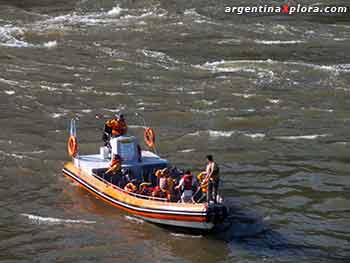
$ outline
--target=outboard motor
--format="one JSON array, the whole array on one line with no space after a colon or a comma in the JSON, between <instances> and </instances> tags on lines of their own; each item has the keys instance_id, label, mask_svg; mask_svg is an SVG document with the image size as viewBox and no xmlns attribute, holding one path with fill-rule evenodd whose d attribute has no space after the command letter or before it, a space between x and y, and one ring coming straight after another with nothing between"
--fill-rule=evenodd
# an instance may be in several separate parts
<instances>
[{"instance_id":1,"label":"outboard motor","mask_svg":"<svg viewBox=\"0 0 350 263\"><path fill-rule=\"evenodd\" d=\"M227 216L228 214L227 208L222 204L219 204L212 203L208 204L208 214L207 221L215 224L219 224L223 222Z\"/></svg>"}]
</instances>

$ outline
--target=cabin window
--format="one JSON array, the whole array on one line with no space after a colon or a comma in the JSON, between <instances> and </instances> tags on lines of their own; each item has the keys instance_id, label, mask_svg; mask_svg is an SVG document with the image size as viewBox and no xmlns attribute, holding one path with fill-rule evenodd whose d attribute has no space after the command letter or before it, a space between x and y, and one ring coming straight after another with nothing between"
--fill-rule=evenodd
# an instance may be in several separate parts
<instances>
[{"instance_id":1,"label":"cabin window","mask_svg":"<svg viewBox=\"0 0 350 263\"><path fill-rule=\"evenodd\" d=\"M120 149L120 154L123 160L127 161L131 161L134 160L134 156L136 151L135 150L135 144L132 142L125 142L121 141L119 151Z\"/></svg>"}]
</instances>

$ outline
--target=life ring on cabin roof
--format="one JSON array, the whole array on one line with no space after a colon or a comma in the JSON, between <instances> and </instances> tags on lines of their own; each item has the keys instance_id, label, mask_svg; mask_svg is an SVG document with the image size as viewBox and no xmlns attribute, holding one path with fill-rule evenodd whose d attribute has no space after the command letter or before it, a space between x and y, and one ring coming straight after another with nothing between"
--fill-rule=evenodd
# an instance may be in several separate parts
<instances>
[{"instance_id":1,"label":"life ring on cabin roof","mask_svg":"<svg viewBox=\"0 0 350 263\"><path fill-rule=\"evenodd\" d=\"M74 157L77 155L78 148L78 144L77 139L75 136L71 135L68 140L67 147L68 145L68 152L69 156Z\"/></svg>"},{"instance_id":2,"label":"life ring on cabin roof","mask_svg":"<svg viewBox=\"0 0 350 263\"><path fill-rule=\"evenodd\" d=\"M153 129L151 128L146 128L144 132L144 138L145 142L148 147L153 148L155 145L155 133Z\"/></svg>"}]
</instances>

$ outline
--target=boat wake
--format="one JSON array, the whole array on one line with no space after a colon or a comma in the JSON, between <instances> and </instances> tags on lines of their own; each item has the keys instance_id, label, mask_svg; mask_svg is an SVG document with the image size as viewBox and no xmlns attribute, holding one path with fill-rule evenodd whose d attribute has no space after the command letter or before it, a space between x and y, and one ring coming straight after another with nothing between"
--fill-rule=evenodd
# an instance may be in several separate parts
<instances>
[{"instance_id":1,"label":"boat wake","mask_svg":"<svg viewBox=\"0 0 350 263\"><path fill-rule=\"evenodd\" d=\"M195 68L197 68L210 71L214 73L222 72L224 73L241 72L254 73L267 70L261 67L274 65L281 66L298 66L304 68L310 68L314 70L330 72L334 72L336 73L341 72L346 73L350 71L350 64L323 65L321 65L303 62L297 61L280 61L269 59L266 60L227 60L229 61L224 60L211 62L207 62L201 65L194 65ZM271 75L274 72L270 72Z\"/></svg>"},{"instance_id":2,"label":"boat wake","mask_svg":"<svg viewBox=\"0 0 350 263\"><path fill-rule=\"evenodd\" d=\"M173 232L169 233L172 234L170 235L176 238L201 238L204 236L202 235L193 235L182 233L178 233Z\"/></svg>"},{"instance_id":3,"label":"boat wake","mask_svg":"<svg viewBox=\"0 0 350 263\"><path fill-rule=\"evenodd\" d=\"M330 135L328 134L315 134L311 135L307 135L293 136L280 136L276 137L277 139L286 140L313 140L318 138L327 137Z\"/></svg>"},{"instance_id":4,"label":"boat wake","mask_svg":"<svg viewBox=\"0 0 350 263\"><path fill-rule=\"evenodd\" d=\"M258 236L268 230L268 228L265 223L262 219L255 215L251 215L247 213L243 213L243 212L236 208L230 207L229 209L228 216L222 224L215 227L214 232L216 237L224 240L228 242L235 239L242 238L254 237Z\"/></svg>"},{"instance_id":5,"label":"boat wake","mask_svg":"<svg viewBox=\"0 0 350 263\"><path fill-rule=\"evenodd\" d=\"M94 224L97 222L95 221L79 220L67 219L63 219L48 217L44 217L30 214L22 213L21 215L28 218L32 223L39 224L47 224L51 225L62 224Z\"/></svg>"},{"instance_id":6,"label":"boat wake","mask_svg":"<svg viewBox=\"0 0 350 263\"><path fill-rule=\"evenodd\" d=\"M49 41L39 44L34 44L26 41L25 38L26 30L27 29L18 27L11 25L5 25L0 27L0 45L2 46L18 48L52 48L57 46L57 40Z\"/></svg>"},{"instance_id":7,"label":"boat wake","mask_svg":"<svg viewBox=\"0 0 350 263\"><path fill-rule=\"evenodd\" d=\"M125 216L126 219L130 221L132 221L138 224L143 224L144 222L144 220L134 217L130 216Z\"/></svg>"}]
</instances>

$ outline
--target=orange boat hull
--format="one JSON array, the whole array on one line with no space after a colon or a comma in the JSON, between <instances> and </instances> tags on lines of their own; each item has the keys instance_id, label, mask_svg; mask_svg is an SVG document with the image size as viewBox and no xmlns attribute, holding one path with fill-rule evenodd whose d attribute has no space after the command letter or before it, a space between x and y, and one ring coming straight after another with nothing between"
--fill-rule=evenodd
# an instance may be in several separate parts
<instances>
[{"instance_id":1,"label":"orange boat hull","mask_svg":"<svg viewBox=\"0 0 350 263\"><path fill-rule=\"evenodd\" d=\"M214 223L209 220L207 204L203 203L195 204L170 202L141 198L133 195L114 185L99 179L95 176L87 173L77 167L72 162L68 162L63 169L63 173L78 183L87 190L109 204L142 219L155 223L172 226L208 230L214 227Z\"/></svg>"}]
</instances>

